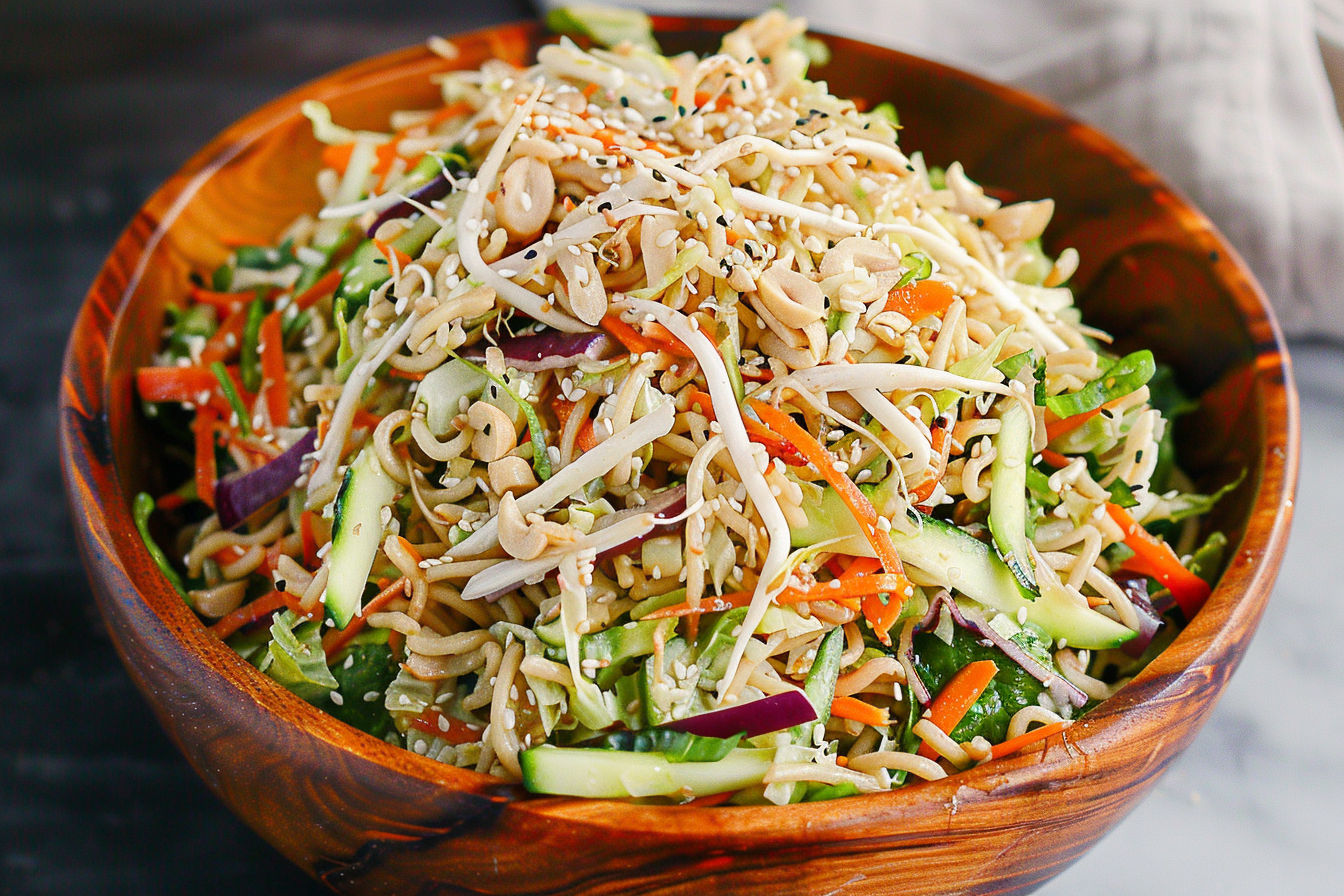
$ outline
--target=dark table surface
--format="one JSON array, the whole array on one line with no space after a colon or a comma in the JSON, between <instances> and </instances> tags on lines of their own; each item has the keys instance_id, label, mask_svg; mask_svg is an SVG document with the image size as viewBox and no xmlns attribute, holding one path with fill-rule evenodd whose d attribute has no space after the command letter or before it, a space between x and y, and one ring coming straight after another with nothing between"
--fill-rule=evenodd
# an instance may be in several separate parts
<instances>
[{"instance_id":1,"label":"dark table surface","mask_svg":"<svg viewBox=\"0 0 1344 896\"><path fill-rule=\"evenodd\" d=\"M322 891L225 811L181 759L127 678L96 616L67 518L57 462L54 399L62 350L78 305L119 232L152 191L215 133L253 108L315 76L364 57L450 33L531 16L525 0L451 0L444 2L305 0L281 5L258 0L228 2L19 0L0 4L0 287L6 328L0 338L0 576L4 583L0 632L0 892L11 896L190 893L303 894Z\"/></svg>"}]
</instances>

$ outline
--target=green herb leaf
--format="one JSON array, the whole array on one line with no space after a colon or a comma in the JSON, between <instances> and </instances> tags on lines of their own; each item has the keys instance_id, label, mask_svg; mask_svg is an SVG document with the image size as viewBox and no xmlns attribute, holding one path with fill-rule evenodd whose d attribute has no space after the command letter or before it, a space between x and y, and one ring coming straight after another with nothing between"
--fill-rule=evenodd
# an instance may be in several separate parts
<instances>
[{"instance_id":1,"label":"green herb leaf","mask_svg":"<svg viewBox=\"0 0 1344 896\"><path fill-rule=\"evenodd\" d=\"M1045 406L1060 418L1070 417L1096 409L1109 402L1133 392L1148 383L1155 373L1155 363L1150 350L1140 350L1117 360L1098 377L1076 392L1050 396L1046 399Z\"/></svg>"},{"instance_id":2,"label":"green herb leaf","mask_svg":"<svg viewBox=\"0 0 1344 896\"><path fill-rule=\"evenodd\" d=\"M149 530L149 518L155 509L155 501L147 492L140 492L135 497L132 507L134 523L151 557L160 570L182 597L187 601L187 594L180 576L170 563L165 553L156 543Z\"/></svg>"}]
</instances>

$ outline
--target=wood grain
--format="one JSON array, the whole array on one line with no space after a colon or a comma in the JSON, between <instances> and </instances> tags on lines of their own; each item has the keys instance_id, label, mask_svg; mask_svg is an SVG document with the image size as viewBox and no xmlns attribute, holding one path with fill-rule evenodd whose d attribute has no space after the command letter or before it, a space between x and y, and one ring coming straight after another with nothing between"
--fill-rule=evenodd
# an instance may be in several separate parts
<instances>
[{"instance_id":1,"label":"wood grain","mask_svg":"<svg viewBox=\"0 0 1344 896\"><path fill-rule=\"evenodd\" d=\"M1213 482L1242 467L1249 475L1214 518L1236 548L1229 568L1195 621L1135 681L1067 732L1014 757L891 793L797 806L700 809L531 797L496 779L441 765L361 734L289 694L211 637L158 574L134 532L127 498L155 481L154 452L132 414L131 372L153 352L165 303L184 294L189 273L217 265L231 240L269 241L297 212L314 207L318 148L297 110L302 99L322 98L342 123L377 127L391 110L431 104L438 94L427 76L450 65L418 48L395 53L336 72L269 104L221 134L157 192L123 234L90 291L68 346L60 400L62 459L82 552L108 625L131 674L186 757L226 804L291 860L338 891L375 894L500 893L1026 893L1063 869L1132 808L1204 723L1257 626L1283 554L1297 469L1297 412L1288 358L1267 304L1245 267L1205 218L1114 143L1036 99L923 60L845 39L829 38L834 60L819 72L835 93L896 102L905 128L903 144L939 164L960 158L979 180L1023 196L1054 196L1058 205L1050 245L1078 247L1085 262L1074 282L1087 316L1131 344L1151 345L1203 399L1199 417L1178 427L1178 439L1197 478ZM490 56L525 62L544 35L527 23L458 36L458 67L474 67ZM704 51L731 22L672 18L657 20L665 48Z\"/></svg>"}]
</instances>

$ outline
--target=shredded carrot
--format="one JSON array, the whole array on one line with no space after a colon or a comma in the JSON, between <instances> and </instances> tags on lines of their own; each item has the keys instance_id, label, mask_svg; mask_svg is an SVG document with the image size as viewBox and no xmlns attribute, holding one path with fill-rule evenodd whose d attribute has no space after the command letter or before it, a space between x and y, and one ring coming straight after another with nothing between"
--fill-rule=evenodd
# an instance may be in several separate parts
<instances>
[{"instance_id":1,"label":"shredded carrot","mask_svg":"<svg viewBox=\"0 0 1344 896\"><path fill-rule=\"evenodd\" d=\"M907 579L902 575L873 573L866 575L858 575L845 579L835 579L805 588L786 588L776 597L779 604L807 602L855 597L865 597L885 593L892 593L909 584Z\"/></svg>"},{"instance_id":2,"label":"shredded carrot","mask_svg":"<svg viewBox=\"0 0 1344 896\"><path fill-rule=\"evenodd\" d=\"M588 83L582 90L582 94L585 99L589 100L600 90L600 86L595 83Z\"/></svg>"},{"instance_id":3,"label":"shredded carrot","mask_svg":"<svg viewBox=\"0 0 1344 896\"><path fill-rule=\"evenodd\" d=\"M399 270L402 270L413 261L409 255L388 242L376 238L372 240L374 245L384 257L390 266L395 264Z\"/></svg>"},{"instance_id":4,"label":"shredded carrot","mask_svg":"<svg viewBox=\"0 0 1344 896\"><path fill-rule=\"evenodd\" d=\"M950 734L983 693L998 671L998 666L991 660L982 660L970 663L960 669L946 684L930 705L927 716L944 733ZM936 751L926 743L921 743L918 754L932 759L937 757Z\"/></svg>"},{"instance_id":5,"label":"shredded carrot","mask_svg":"<svg viewBox=\"0 0 1344 896\"><path fill-rule=\"evenodd\" d=\"M256 296L254 292L222 292L210 290L200 287L193 287L190 291L190 298L193 303L211 305L223 312L231 313L239 308L252 302Z\"/></svg>"},{"instance_id":6,"label":"shredded carrot","mask_svg":"<svg viewBox=\"0 0 1344 896\"><path fill-rule=\"evenodd\" d=\"M836 696L831 700L831 716L847 719L877 728L886 728L890 723L889 716L887 710L879 708L850 696Z\"/></svg>"},{"instance_id":7,"label":"shredded carrot","mask_svg":"<svg viewBox=\"0 0 1344 896\"><path fill-rule=\"evenodd\" d=\"M746 416L743 421L750 440L762 445L770 456L778 458L786 464L793 466L805 466L807 461L794 445L781 437L759 422ZM711 421L716 420L711 396L705 390L691 390L688 401L688 408L697 407Z\"/></svg>"},{"instance_id":8,"label":"shredded carrot","mask_svg":"<svg viewBox=\"0 0 1344 896\"><path fill-rule=\"evenodd\" d=\"M209 627L209 631L223 641L244 627L251 624L284 607L286 603L285 593L278 591L271 591L221 618Z\"/></svg>"},{"instance_id":9,"label":"shredded carrot","mask_svg":"<svg viewBox=\"0 0 1344 896\"><path fill-rule=\"evenodd\" d=\"M200 364L207 366L216 361L230 361L238 354L242 341L248 315L248 307L240 305L228 315L208 339L199 356Z\"/></svg>"},{"instance_id":10,"label":"shredded carrot","mask_svg":"<svg viewBox=\"0 0 1344 896\"><path fill-rule=\"evenodd\" d=\"M259 356L262 378L261 391L272 428L289 425L289 388L285 361L280 312L272 312L263 319L259 333Z\"/></svg>"},{"instance_id":11,"label":"shredded carrot","mask_svg":"<svg viewBox=\"0 0 1344 896\"><path fill-rule=\"evenodd\" d=\"M344 629L331 629L323 636L323 649L328 661L341 650L366 626L368 617L377 612L393 600L405 595L406 577L402 576L388 585L358 611L351 619Z\"/></svg>"},{"instance_id":12,"label":"shredded carrot","mask_svg":"<svg viewBox=\"0 0 1344 896\"><path fill-rule=\"evenodd\" d=\"M217 388L218 383L212 371L205 367L141 367L136 372L137 392L143 400L151 402L198 402L202 394L211 393Z\"/></svg>"},{"instance_id":13,"label":"shredded carrot","mask_svg":"<svg viewBox=\"0 0 1344 896\"><path fill-rule=\"evenodd\" d=\"M944 282L926 279L913 282L905 286L893 288L889 294L885 307L885 311L896 311L915 323L933 314L943 314L956 296L950 285Z\"/></svg>"},{"instance_id":14,"label":"shredded carrot","mask_svg":"<svg viewBox=\"0 0 1344 896\"><path fill-rule=\"evenodd\" d=\"M631 352L635 354L642 354L646 352L665 352L675 357L691 359L693 355L688 348L665 328L658 324L651 324L640 330L620 319L619 314L611 313L602 318L601 326Z\"/></svg>"},{"instance_id":15,"label":"shredded carrot","mask_svg":"<svg viewBox=\"0 0 1344 896\"><path fill-rule=\"evenodd\" d=\"M1107 402L1096 408L1067 417L1051 420L1046 423L1046 436L1048 442L1079 428L1104 411L1112 408L1118 404L1129 399L1129 395L1125 395Z\"/></svg>"},{"instance_id":16,"label":"shredded carrot","mask_svg":"<svg viewBox=\"0 0 1344 896\"><path fill-rule=\"evenodd\" d=\"M1023 734L995 745L991 749L991 757L995 759L1002 758L1017 752L1033 743L1043 740L1070 727L1072 723L1066 719L1061 721L1042 725Z\"/></svg>"},{"instance_id":17,"label":"shredded carrot","mask_svg":"<svg viewBox=\"0 0 1344 896\"><path fill-rule=\"evenodd\" d=\"M406 371L393 367L389 367L387 371L389 376L398 379L415 382L423 380L427 374L427 371Z\"/></svg>"},{"instance_id":18,"label":"shredded carrot","mask_svg":"<svg viewBox=\"0 0 1344 896\"><path fill-rule=\"evenodd\" d=\"M485 730L478 726L474 726L455 717L442 713L438 707L431 707L410 721L410 727L429 735L440 738L450 744L457 745L479 742Z\"/></svg>"},{"instance_id":19,"label":"shredded carrot","mask_svg":"<svg viewBox=\"0 0 1344 896\"><path fill-rule=\"evenodd\" d=\"M1066 466L1071 462L1071 458L1047 448L1042 450L1040 453L1041 458L1047 463L1057 468L1062 468Z\"/></svg>"},{"instance_id":20,"label":"shredded carrot","mask_svg":"<svg viewBox=\"0 0 1344 896\"><path fill-rule=\"evenodd\" d=\"M1183 566L1179 558L1169 544L1158 539L1137 523L1127 510L1109 502L1105 505L1107 513L1123 532L1125 544L1134 551L1134 556L1124 562L1122 566L1156 579L1169 590L1187 618L1193 618L1212 592L1209 584Z\"/></svg>"},{"instance_id":21,"label":"shredded carrot","mask_svg":"<svg viewBox=\"0 0 1344 896\"><path fill-rule=\"evenodd\" d=\"M886 608L897 615L902 604L914 592L905 575L903 566L887 531L879 528L878 515L870 500L858 488L851 479L836 468L830 454L822 445L786 414L777 408L759 401L752 401L751 406L765 425L794 445L806 460L818 470L847 506L887 573L902 577L907 582L903 587L893 590ZM885 644L891 644L888 631L875 629L878 638Z\"/></svg>"},{"instance_id":22,"label":"shredded carrot","mask_svg":"<svg viewBox=\"0 0 1344 896\"><path fill-rule=\"evenodd\" d=\"M300 517L300 529L305 568L311 571L316 570L320 562L317 553L318 546L313 526L315 515L312 510L304 510Z\"/></svg>"},{"instance_id":23,"label":"shredded carrot","mask_svg":"<svg viewBox=\"0 0 1344 896\"><path fill-rule=\"evenodd\" d=\"M201 501L211 508L215 508L215 486L217 478L217 468L215 454L215 437L219 418L213 408L206 405L199 408L193 421L195 481L197 494Z\"/></svg>"},{"instance_id":24,"label":"shredded carrot","mask_svg":"<svg viewBox=\"0 0 1344 896\"><path fill-rule=\"evenodd\" d=\"M301 311L309 309L319 301L334 291L341 281L343 275L340 270L333 269L325 274L300 294L293 298L291 304Z\"/></svg>"},{"instance_id":25,"label":"shredded carrot","mask_svg":"<svg viewBox=\"0 0 1344 896\"><path fill-rule=\"evenodd\" d=\"M325 167L334 169L343 174L348 166L354 149L354 143L345 143L324 146L321 155L322 162Z\"/></svg>"},{"instance_id":26,"label":"shredded carrot","mask_svg":"<svg viewBox=\"0 0 1344 896\"><path fill-rule=\"evenodd\" d=\"M702 597L698 606L693 607L687 602L672 605L658 609L646 615L642 619L652 619L675 618L719 612L748 605L755 591L745 590L714 597Z\"/></svg>"},{"instance_id":27,"label":"shredded carrot","mask_svg":"<svg viewBox=\"0 0 1344 896\"><path fill-rule=\"evenodd\" d=\"M599 442L595 434L592 420L588 419L582 424L576 437L575 444L580 452L587 452L598 446ZM562 431L567 424L569 416L573 413L576 403L558 397L552 400L552 407L556 414Z\"/></svg>"},{"instance_id":28,"label":"shredded carrot","mask_svg":"<svg viewBox=\"0 0 1344 896\"><path fill-rule=\"evenodd\" d=\"M352 429L364 428L371 431L377 427L384 417L372 413L363 408L357 408L352 419Z\"/></svg>"}]
</instances>

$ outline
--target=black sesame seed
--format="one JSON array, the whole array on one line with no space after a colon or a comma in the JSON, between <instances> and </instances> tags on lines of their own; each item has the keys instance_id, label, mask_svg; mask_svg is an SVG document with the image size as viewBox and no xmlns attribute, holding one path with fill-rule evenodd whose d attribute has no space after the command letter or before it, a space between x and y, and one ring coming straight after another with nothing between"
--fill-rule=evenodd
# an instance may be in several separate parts
<instances>
[{"instance_id":1,"label":"black sesame seed","mask_svg":"<svg viewBox=\"0 0 1344 896\"><path fill-rule=\"evenodd\" d=\"M620 104L624 107L629 107L629 99L625 96L620 96Z\"/></svg>"},{"instance_id":2,"label":"black sesame seed","mask_svg":"<svg viewBox=\"0 0 1344 896\"><path fill-rule=\"evenodd\" d=\"M652 177L657 181L662 182L666 182L666 177L659 171L654 168L651 172Z\"/></svg>"},{"instance_id":3,"label":"black sesame seed","mask_svg":"<svg viewBox=\"0 0 1344 896\"><path fill-rule=\"evenodd\" d=\"M525 254L524 259L531 260L536 258L538 253L535 249L528 249Z\"/></svg>"},{"instance_id":4,"label":"black sesame seed","mask_svg":"<svg viewBox=\"0 0 1344 896\"><path fill-rule=\"evenodd\" d=\"M684 118L687 114L687 107L679 105L677 108L678 110L678 114Z\"/></svg>"},{"instance_id":5,"label":"black sesame seed","mask_svg":"<svg viewBox=\"0 0 1344 896\"><path fill-rule=\"evenodd\" d=\"M667 116L663 115L657 115L652 118L653 123L659 123L663 122L667 120Z\"/></svg>"},{"instance_id":6,"label":"black sesame seed","mask_svg":"<svg viewBox=\"0 0 1344 896\"><path fill-rule=\"evenodd\" d=\"M716 218L716 222L721 226L727 227L728 223L725 216L721 215Z\"/></svg>"}]
</instances>

